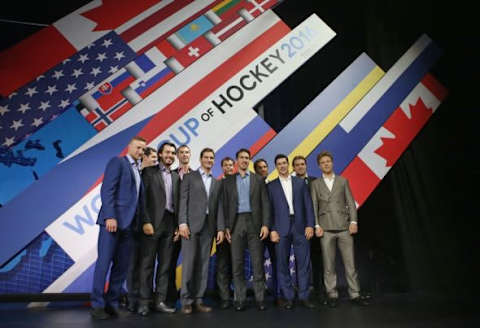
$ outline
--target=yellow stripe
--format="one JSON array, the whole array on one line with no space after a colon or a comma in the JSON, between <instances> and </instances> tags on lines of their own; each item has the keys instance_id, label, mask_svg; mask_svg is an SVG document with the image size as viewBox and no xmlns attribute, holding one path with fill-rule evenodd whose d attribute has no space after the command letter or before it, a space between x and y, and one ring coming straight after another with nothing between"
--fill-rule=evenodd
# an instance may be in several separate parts
<instances>
[{"instance_id":1,"label":"yellow stripe","mask_svg":"<svg viewBox=\"0 0 480 328\"><path fill-rule=\"evenodd\" d=\"M225 0L219 3L219 4L212 8L212 11L216 12L217 11L223 7L227 5L234 0Z\"/></svg>"},{"instance_id":2,"label":"yellow stripe","mask_svg":"<svg viewBox=\"0 0 480 328\"><path fill-rule=\"evenodd\" d=\"M289 161L291 163L294 157L298 155L308 156L321 142L341 121L353 108L370 90L383 76L386 73L377 66L341 101L341 102L294 150L288 155ZM274 179L278 176L278 172L275 170L267 177L270 181Z\"/></svg>"},{"instance_id":3,"label":"yellow stripe","mask_svg":"<svg viewBox=\"0 0 480 328\"><path fill-rule=\"evenodd\" d=\"M181 288L182 272L182 266L181 264L176 267L176 279L175 279L177 291L178 290Z\"/></svg>"}]
</instances>

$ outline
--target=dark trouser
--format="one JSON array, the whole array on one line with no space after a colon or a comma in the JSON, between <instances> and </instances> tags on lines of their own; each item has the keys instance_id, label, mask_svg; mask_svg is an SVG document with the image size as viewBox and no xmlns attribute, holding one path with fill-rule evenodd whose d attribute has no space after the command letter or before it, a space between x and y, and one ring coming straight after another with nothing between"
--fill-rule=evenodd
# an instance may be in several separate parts
<instances>
[{"instance_id":1,"label":"dark trouser","mask_svg":"<svg viewBox=\"0 0 480 328\"><path fill-rule=\"evenodd\" d=\"M132 249L132 232L130 229L120 230L114 233L107 231L105 227L101 224L98 239L98 257L96 263L93 280L93 287L91 295L91 303L93 308L102 308L108 305L114 307L118 307L118 303L121 293L123 284L126 278L128 267L130 254ZM111 267L108 292L104 295L105 280L111 264Z\"/></svg>"},{"instance_id":2,"label":"dark trouser","mask_svg":"<svg viewBox=\"0 0 480 328\"><path fill-rule=\"evenodd\" d=\"M155 265L155 258L158 262L155 279L156 302L165 302L168 288L169 272L173 249L173 240L174 230L176 225L174 216L172 213L165 211L161 229L152 236L142 235L141 240L140 280L140 298L142 303L146 303L152 297L153 281L153 273Z\"/></svg>"},{"instance_id":3,"label":"dark trouser","mask_svg":"<svg viewBox=\"0 0 480 328\"><path fill-rule=\"evenodd\" d=\"M264 270L263 243L258 236L261 230L254 228L253 219L251 213L242 213L237 215L236 225L232 233L232 243L231 247L233 268L234 290L235 288L235 301L244 302L246 299L246 286L244 268L244 250L248 247L250 253L253 270L253 285L256 302L264 301L264 287L265 279Z\"/></svg>"},{"instance_id":4,"label":"dark trouser","mask_svg":"<svg viewBox=\"0 0 480 328\"><path fill-rule=\"evenodd\" d=\"M177 264L179 256L181 249L181 241L176 241L178 242L174 242L172 256L169 271L169 281L167 295L167 301L173 303L177 302L178 296L178 292L176 284L176 278Z\"/></svg>"},{"instance_id":5,"label":"dark trouser","mask_svg":"<svg viewBox=\"0 0 480 328\"><path fill-rule=\"evenodd\" d=\"M138 233L134 233L132 240L132 251L130 257L130 259L127 276L127 280L128 298L129 302L135 302L139 299L140 279L139 275L140 271L140 258L141 260L140 236Z\"/></svg>"},{"instance_id":6,"label":"dark trouser","mask_svg":"<svg viewBox=\"0 0 480 328\"><path fill-rule=\"evenodd\" d=\"M189 240L182 238L181 242L182 246L181 250L183 258L182 263L182 276L181 299L182 305L191 305L192 303L199 304L203 303L203 298L207 287L208 273L208 269L211 249L212 247L213 237L208 228L208 224L205 224L201 231L195 234L191 234Z\"/></svg>"},{"instance_id":7,"label":"dark trouser","mask_svg":"<svg viewBox=\"0 0 480 328\"><path fill-rule=\"evenodd\" d=\"M299 299L304 300L308 299L308 292L311 269L310 262L310 247L309 242L305 237L303 231L299 232L295 230L293 219L292 219L289 233L285 236L281 236L279 243L276 244L277 260L278 280L283 296L288 300L293 300L295 293L289 267L289 257L292 244L297 265L298 295Z\"/></svg>"},{"instance_id":8,"label":"dark trouser","mask_svg":"<svg viewBox=\"0 0 480 328\"><path fill-rule=\"evenodd\" d=\"M216 279L219 291L219 295L222 301L226 301L230 299L230 285L232 281L232 268L231 247L228 241L224 240L221 244L217 245L216 250Z\"/></svg>"},{"instance_id":9,"label":"dark trouser","mask_svg":"<svg viewBox=\"0 0 480 328\"><path fill-rule=\"evenodd\" d=\"M321 241L320 243L321 238L317 237L314 235L310 241L310 253L312 268L312 281L315 292L320 296L324 294L325 290L323 280L323 262L322 258Z\"/></svg>"},{"instance_id":10,"label":"dark trouser","mask_svg":"<svg viewBox=\"0 0 480 328\"><path fill-rule=\"evenodd\" d=\"M268 253L269 253L272 271L272 295L276 298L280 297L280 289L278 284L277 273L277 258L275 248L275 243L274 243L268 238L264 240L264 246L268 249Z\"/></svg>"}]
</instances>

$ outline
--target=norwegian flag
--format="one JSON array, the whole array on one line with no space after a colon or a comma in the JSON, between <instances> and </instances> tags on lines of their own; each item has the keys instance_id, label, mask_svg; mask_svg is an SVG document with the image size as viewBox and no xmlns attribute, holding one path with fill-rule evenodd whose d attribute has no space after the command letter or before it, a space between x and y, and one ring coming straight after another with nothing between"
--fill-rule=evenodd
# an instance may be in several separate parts
<instances>
[{"instance_id":1,"label":"norwegian flag","mask_svg":"<svg viewBox=\"0 0 480 328\"><path fill-rule=\"evenodd\" d=\"M342 175L349 179L350 185L354 196L358 206L362 205L406 149L411 142L427 122L447 95L447 91L432 75L427 74L422 80L411 92L348 166L344 170Z\"/></svg>"},{"instance_id":2,"label":"norwegian flag","mask_svg":"<svg viewBox=\"0 0 480 328\"><path fill-rule=\"evenodd\" d=\"M96 85L111 75L114 70L130 62L136 55L118 36L115 32L111 32L95 42L89 45L73 56L64 60L63 62L39 77L33 82L20 89L8 98L0 102L1 127L0 132L0 145L10 147L16 144L48 122L64 112L70 104Z\"/></svg>"}]
</instances>

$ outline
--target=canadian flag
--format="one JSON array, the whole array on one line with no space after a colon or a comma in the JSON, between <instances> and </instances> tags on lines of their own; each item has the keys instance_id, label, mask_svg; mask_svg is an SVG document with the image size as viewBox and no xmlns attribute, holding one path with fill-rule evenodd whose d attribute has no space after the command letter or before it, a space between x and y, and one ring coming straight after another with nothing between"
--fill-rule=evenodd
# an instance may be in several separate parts
<instances>
[{"instance_id":1,"label":"canadian flag","mask_svg":"<svg viewBox=\"0 0 480 328\"><path fill-rule=\"evenodd\" d=\"M427 74L405 99L347 167L341 174L349 180L352 192L359 207L361 206L392 167L433 114L447 95L447 91L432 75Z\"/></svg>"}]
</instances>

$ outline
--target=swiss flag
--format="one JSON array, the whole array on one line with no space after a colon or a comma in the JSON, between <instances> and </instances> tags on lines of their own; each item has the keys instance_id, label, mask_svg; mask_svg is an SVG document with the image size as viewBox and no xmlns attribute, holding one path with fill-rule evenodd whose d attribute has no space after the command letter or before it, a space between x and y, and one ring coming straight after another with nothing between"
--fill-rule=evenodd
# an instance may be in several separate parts
<instances>
[{"instance_id":1,"label":"swiss flag","mask_svg":"<svg viewBox=\"0 0 480 328\"><path fill-rule=\"evenodd\" d=\"M77 50L60 34L56 28L52 26L48 26L19 43L8 49L0 52L0 74L2 77L0 80L0 94L5 97L9 95L16 90L37 77L63 60L73 55ZM55 45L53 49L47 45Z\"/></svg>"},{"instance_id":2,"label":"swiss flag","mask_svg":"<svg viewBox=\"0 0 480 328\"><path fill-rule=\"evenodd\" d=\"M213 46L208 40L201 36L193 41L188 45L183 48L174 56L183 67L187 67L195 61L213 48Z\"/></svg>"}]
</instances>

